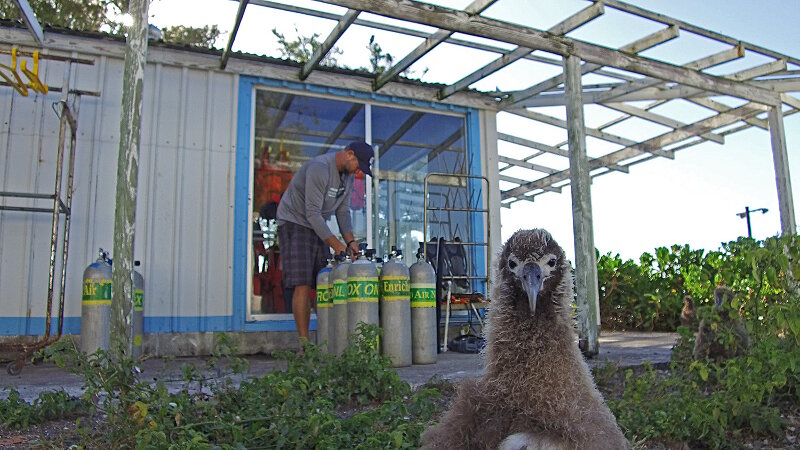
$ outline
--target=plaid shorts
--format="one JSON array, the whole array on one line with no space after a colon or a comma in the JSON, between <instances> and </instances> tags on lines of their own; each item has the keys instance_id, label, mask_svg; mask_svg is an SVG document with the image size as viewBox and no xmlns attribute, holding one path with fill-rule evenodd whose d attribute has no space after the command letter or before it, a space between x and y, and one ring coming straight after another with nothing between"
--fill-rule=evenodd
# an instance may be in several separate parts
<instances>
[{"instance_id":1,"label":"plaid shorts","mask_svg":"<svg viewBox=\"0 0 800 450\"><path fill-rule=\"evenodd\" d=\"M314 287L316 283L316 276L320 270L326 266L326 260L331 257L330 247L317 236L313 229L309 228L288 221L278 225L278 240L281 253L281 266L283 274L283 286L289 288L301 285Z\"/></svg>"}]
</instances>

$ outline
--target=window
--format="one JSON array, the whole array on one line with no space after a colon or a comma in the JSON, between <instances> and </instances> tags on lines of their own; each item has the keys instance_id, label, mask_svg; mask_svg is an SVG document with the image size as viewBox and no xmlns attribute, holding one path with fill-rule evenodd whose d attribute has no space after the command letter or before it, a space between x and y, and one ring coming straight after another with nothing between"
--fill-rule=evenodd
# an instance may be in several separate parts
<instances>
[{"instance_id":1,"label":"window","mask_svg":"<svg viewBox=\"0 0 800 450\"><path fill-rule=\"evenodd\" d=\"M274 211L293 174L307 161L315 156L338 151L352 141L365 140L373 144L376 154L373 170L375 178L356 179L350 201L355 237L371 246L381 255L388 253L393 245L404 251L409 266L422 240L441 237L450 240L473 241L469 212L457 211L478 204L480 193L471 192L470 184L465 178L428 179L428 202L424 195L426 176L433 173L467 174L471 166L467 149L466 120L463 114L434 112L364 102L359 100L339 99L258 88L255 92L255 110L251 214L253 234L250 243L250 268L252 287L249 309L251 315L269 315L254 318L289 318L275 314L291 313L291 295L277 290L275 270L275 240L277 228L274 218ZM333 216L327 223L338 237L337 220ZM481 227L477 240L484 240Z\"/></svg>"}]
</instances>

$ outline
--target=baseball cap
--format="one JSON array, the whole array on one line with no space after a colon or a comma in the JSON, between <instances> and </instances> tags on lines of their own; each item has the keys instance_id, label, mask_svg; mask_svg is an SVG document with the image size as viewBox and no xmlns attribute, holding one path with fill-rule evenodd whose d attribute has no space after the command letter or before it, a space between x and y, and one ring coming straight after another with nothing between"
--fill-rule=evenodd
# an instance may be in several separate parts
<instances>
[{"instance_id":1,"label":"baseball cap","mask_svg":"<svg viewBox=\"0 0 800 450\"><path fill-rule=\"evenodd\" d=\"M345 148L352 150L358 160L359 166L362 172L371 176L371 164L374 157L374 150L370 145L363 141L353 141Z\"/></svg>"}]
</instances>

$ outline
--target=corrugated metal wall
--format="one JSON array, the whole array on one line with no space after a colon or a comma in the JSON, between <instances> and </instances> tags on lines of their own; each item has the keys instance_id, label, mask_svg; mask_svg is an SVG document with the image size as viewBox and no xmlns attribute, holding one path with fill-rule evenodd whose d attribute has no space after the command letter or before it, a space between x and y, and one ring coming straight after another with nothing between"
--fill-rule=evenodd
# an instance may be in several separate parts
<instances>
[{"instance_id":1,"label":"corrugated metal wall","mask_svg":"<svg viewBox=\"0 0 800 450\"><path fill-rule=\"evenodd\" d=\"M142 123L136 227L135 258L142 261L141 271L145 279L145 332L204 331L227 329L231 323L234 164L238 76L230 73L194 69L159 63L147 65ZM75 53L71 56L95 60L95 66L73 65L71 88L103 93L99 98L85 96L81 99L66 294L65 333L79 333L82 271L96 257L97 247L112 248L123 60L100 50L97 54ZM42 334L44 326L51 220L50 214L0 210L0 335ZM0 191L53 193L59 120L52 105L60 99L60 93L23 97L8 87L0 86ZM39 76L51 86L62 86L64 62L42 61ZM31 201L0 199L6 205L32 205ZM0 54L0 62L10 65L10 57ZM37 201L37 206L48 206L47 201Z\"/></svg>"}]
</instances>

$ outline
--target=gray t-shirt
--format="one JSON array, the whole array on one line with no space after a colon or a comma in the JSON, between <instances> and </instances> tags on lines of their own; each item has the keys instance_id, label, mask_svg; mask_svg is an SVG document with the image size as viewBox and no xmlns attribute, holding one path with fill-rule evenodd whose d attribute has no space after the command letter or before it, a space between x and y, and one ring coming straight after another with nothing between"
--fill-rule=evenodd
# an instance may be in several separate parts
<instances>
[{"instance_id":1,"label":"gray t-shirt","mask_svg":"<svg viewBox=\"0 0 800 450\"><path fill-rule=\"evenodd\" d=\"M313 158L303 165L294 175L287 189L280 200L277 212L277 221L279 225L286 222L291 222L313 229L323 241L334 234L325 223L331 216L335 212L341 233L352 232L352 225L350 215L349 200L353 187L354 175L339 174L336 166L335 153L330 153Z\"/></svg>"}]
</instances>

